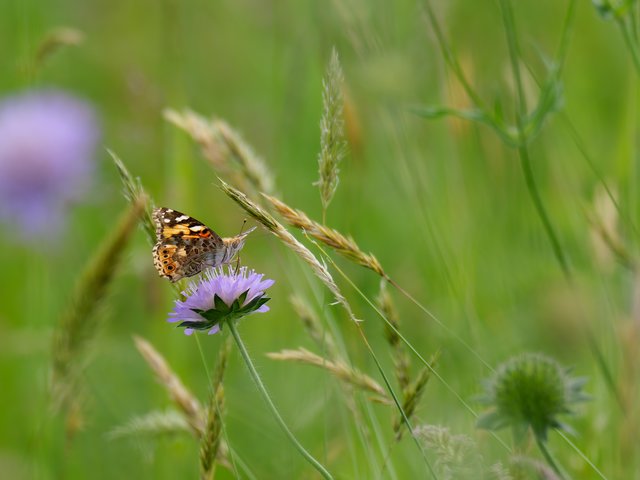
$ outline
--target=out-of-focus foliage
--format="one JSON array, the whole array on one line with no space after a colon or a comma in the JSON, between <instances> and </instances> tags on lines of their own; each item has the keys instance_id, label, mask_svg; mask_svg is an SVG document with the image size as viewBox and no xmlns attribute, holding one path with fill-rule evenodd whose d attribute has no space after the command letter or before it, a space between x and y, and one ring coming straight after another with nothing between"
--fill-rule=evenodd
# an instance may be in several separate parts
<instances>
[{"instance_id":1,"label":"out-of-focus foliage","mask_svg":"<svg viewBox=\"0 0 640 480\"><path fill-rule=\"evenodd\" d=\"M223 130L227 155L232 140L245 143L269 171L269 194L349 239L420 305L389 283L400 332L424 359L439 353L435 376L397 336L390 347L388 329L375 309L381 276L336 254L332 260L366 297L361 296L330 262L325 263L381 365L369 354L358 328L334 295L293 252L262 227L248 237L240 262L274 280L268 313L246 317L238 328L276 405L298 438L337 478L421 478L449 464L406 429L396 445L399 416L388 395L378 397L325 369L270 359L264 354L297 349L333 361L334 371L358 373L387 389L380 367L402 403L402 388L428 377L409 418L413 426L436 425L471 442L486 466L513 464L509 434L476 431L477 396L493 367L522 352L540 351L584 378L591 401L579 404L567 422L578 435L570 438L584 457L553 431L547 444L557 463L575 478L600 478L585 457L609 478L629 478L637 473L640 300L637 270L639 169L637 134L640 120L634 50L640 17L637 2L580 2L566 24L568 1L430 1L442 31L436 32L423 2L399 1L121 0L3 0L0 7L0 98L53 87L91 103L100 119L103 145L116 153L156 205L187 212L227 238L238 233L247 214L219 188L219 178L248 193L257 205L272 208L263 196L235 182L243 165L217 171L188 132L167 121L163 112L198 112ZM117 168L104 148L96 155L92 189L68 206L68 220L55 235L40 232L28 241L16 241L17 224L1 225L2 291L0 309L0 476L8 478L136 478L162 479L195 478L200 470L200 444L134 346L134 334L149 340L202 407L212 404L211 375L227 334L199 337L202 349L166 321L177 291L154 271L150 245L141 227L134 233L100 306L98 328L83 347L80 398L66 415L52 414L50 390L53 333L93 255L116 230L120 213L128 208ZM312 473L272 420L234 348L224 377L224 423L215 474L219 478L308 478ZM341 64L345 155L339 163L339 183L325 216L317 187L324 80L334 47ZM515 128L520 99L531 116L522 120L534 133L526 144L532 177L567 263L568 276L560 267L531 194L520 153L477 113ZM520 83L514 80L501 5L511 4L518 42ZM444 54L449 53L478 98L472 98ZM324 255L303 232L291 230L322 261ZM564 33L568 39L562 69L555 63ZM403 352L401 386L396 380L397 351ZM523 455L545 462L533 444ZM41 141L36 132L24 145ZM126 432L143 431L144 441Z\"/></svg>"}]
</instances>

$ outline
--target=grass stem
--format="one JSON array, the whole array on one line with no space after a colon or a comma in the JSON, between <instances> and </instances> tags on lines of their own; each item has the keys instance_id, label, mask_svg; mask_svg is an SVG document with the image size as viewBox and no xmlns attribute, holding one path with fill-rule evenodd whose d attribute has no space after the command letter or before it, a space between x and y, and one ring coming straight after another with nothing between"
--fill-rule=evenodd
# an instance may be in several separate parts
<instances>
[{"instance_id":1,"label":"grass stem","mask_svg":"<svg viewBox=\"0 0 640 480\"><path fill-rule=\"evenodd\" d=\"M549 465L558 476L561 480L565 480L565 477L553 458L553 457L547 448L546 443L537 436L535 436L537 444L542 454Z\"/></svg>"},{"instance_id":2,"label":"grass stem","mask_svg":"<svg viewBox=\"0 0 640 480\"><path fill-rule=\"evenodd\" d=\"M238 332L236 323L232 320L227 322L230 331L244 361L255 384L277 422L291 442L303 457L326 479L332 480L333 478L323 465L318 462L301 444L296 438L284 421L272 400L255 367L243 342Z\"/></svg>"},{"instance_id":3,"label":"grass stem","mask_svg":"<svg viewBox=\"0 0 640 480\"><path fill-rule=\"evenodd\" d=\"M547 236L550 242L555 256L565 276L570 279L571 273L567 260L544 205L533 173L527 142L526 129L526 101L520 67L520 53L516 33L515 20L510 0L501 0L500 4L506 35L512 73L516 88L516 120L518 136L518 151L528 192L534 204L536 211L542 222Z\"/></svg>"}]
</instances>

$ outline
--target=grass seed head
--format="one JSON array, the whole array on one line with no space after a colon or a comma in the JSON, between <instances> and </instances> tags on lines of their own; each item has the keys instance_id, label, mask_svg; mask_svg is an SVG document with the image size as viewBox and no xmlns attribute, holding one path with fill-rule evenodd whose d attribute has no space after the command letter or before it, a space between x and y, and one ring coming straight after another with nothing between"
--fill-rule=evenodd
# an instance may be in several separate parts
<instances>
[{"instance_id":1,"label":"grass seed head","mask_svg":"<svg viewBox=\"0 0 640 480\"><path fill-rule=\"evenodd\" d=\"M343 110L344 106L343 91L344 78L337 51L333 48L323 83L323 113L320 124L321 134L321 148L318 159L319 167L319 180L315 183L319 186L323 208L325 212L337 188L339 180L339 165L346 153L346 143L344 137L344 121Z\"/></svg>"},{"instance_id":2,"label":"grass seed head","mask_svg":"<svg viewBox=\"0 0 640 480\"><path fill-rule=\"evenodd\" d=\"M176 406L182 413L189 424L192 431L199 439L202 435L204 431L203 413L202 408L199 402L196 398L184 385L177 374L171 369L168 363L164 358L148 341L136 336L134 340L136 347L156 376L158 380L165 388L171 399Z\"/></svg>"}]
</instances>

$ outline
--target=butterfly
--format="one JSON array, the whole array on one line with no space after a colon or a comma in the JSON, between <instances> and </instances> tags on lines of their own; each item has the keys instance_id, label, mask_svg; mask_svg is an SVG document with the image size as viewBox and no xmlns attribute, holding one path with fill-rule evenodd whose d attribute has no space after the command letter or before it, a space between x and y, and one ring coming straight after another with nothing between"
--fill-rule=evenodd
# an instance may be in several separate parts
<instances>
[{"instance_id":1,"label":"butterfly","mask_svg":"<svg viewBox=\"0 0 640 480\"><path fill-rule=\"evenodd\" d=\"M154 264L160 276L175 282L185 277L189 277L197 274L207 267L216 267L229 263L242 248L246 238L256 227L250 229L236 236L228 238L223 238L201 222L176 210L165 208L157 208L153 210L152 217L156 226L157 241L153 249Z\"/></svg>"}]
</instances>

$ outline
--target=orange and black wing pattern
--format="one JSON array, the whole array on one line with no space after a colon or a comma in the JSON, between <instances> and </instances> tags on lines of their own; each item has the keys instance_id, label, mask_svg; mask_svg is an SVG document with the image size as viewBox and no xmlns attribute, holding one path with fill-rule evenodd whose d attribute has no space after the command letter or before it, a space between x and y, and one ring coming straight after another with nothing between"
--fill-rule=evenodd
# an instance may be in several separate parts
<instances>
[{"instance_id":1,"label":"orange and black wing pattern","mask_svg":"<svg viewBox=\"0 0 640 480\"><path fill-rule=\"evenodd\" d=\"M201 222L176 210L165 208L158 208L153 211L153 219L156 226L157 242L153 249L154 264L160 276L167 278L172 282L178 281L182 278L195 275L208 266L215 266L218 257L224 254L224 242L220 236Z\"/></svg>"}]
</instances>

